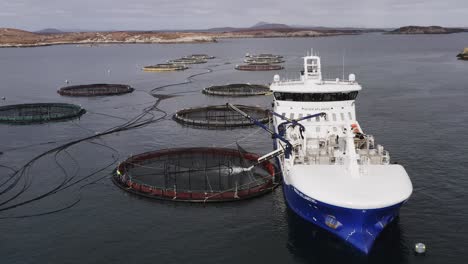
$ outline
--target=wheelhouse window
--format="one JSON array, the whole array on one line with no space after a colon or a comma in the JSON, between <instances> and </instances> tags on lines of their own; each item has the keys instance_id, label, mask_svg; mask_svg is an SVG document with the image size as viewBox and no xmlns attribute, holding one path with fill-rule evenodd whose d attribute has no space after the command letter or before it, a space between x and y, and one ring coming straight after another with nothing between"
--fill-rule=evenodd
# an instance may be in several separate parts
<instances>
[{"instance_id":1,"label":"wheelhouse window","mask_svg":"<svg viewBox=\"0 0 468 264\"><path fill-rule=\"evenodd\" d=\"M340 101L353 100L357 97L358 93L357 91L352 91L354 92L349 92L345 93L341 92L335 93L300 93L278 92L274 92L274 96L276 100L283 101L298 101L307 102L330 101Z\"/></svg>"}]
</instances>

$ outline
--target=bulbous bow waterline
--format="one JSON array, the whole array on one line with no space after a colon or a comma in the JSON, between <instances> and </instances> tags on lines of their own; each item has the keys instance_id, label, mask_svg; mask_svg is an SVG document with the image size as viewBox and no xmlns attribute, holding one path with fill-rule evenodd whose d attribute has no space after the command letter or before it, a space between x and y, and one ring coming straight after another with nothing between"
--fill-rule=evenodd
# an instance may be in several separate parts
<instances>
[{"instance_id":1,"label":"bulbous bow waterline","mask_svg":"<svg viewBox=\"0 0 468 264\"><path fill-rule=\"evenodd\" d=\"M339 237L363 253L368 254L371 250L376 239L381 232L398 214L400 208L405 201L385 208L369 209L356 209L334 206L311 198L299 191L293 186L285 184L283 187L285 198L290 209L307 221L312 223Z\"/></svg>"}]
</instances>

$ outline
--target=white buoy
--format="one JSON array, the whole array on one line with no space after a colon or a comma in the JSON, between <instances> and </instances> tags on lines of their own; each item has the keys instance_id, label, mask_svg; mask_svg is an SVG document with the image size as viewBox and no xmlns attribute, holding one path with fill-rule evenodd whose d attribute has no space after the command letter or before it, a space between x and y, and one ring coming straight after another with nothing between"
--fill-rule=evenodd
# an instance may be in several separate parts
<instances>
[{"instance_id":1,"label":"white buoy","mask_svg":"<svg viewBox=\"0 0 468 264\"><path fill-rule=\"evenodd\" d=\"M425 244L421 243L417 243L416 242L415 247L414 249L416 253L421 254L425 253L426 252L426 248Z\"/></svg>"},{"instance_id":2,"label":"white buoy","mask_svg":"<svg viewBox=\"0 0 468 264\"><path fill-rule=\"evenodd\" d=\"M4 96L3 95L2 100L6 100L6 97Z\"/></svg>"},{"instance_id":3,"label":"white buoy","mask_svg":"<svg viewBox=\"0 0 468 264\"><path fill-rule=\"evenodd\" d=\"M65 83L68 84L71 82L69 80L65 80Z\"/></svg>"}]
</instances>

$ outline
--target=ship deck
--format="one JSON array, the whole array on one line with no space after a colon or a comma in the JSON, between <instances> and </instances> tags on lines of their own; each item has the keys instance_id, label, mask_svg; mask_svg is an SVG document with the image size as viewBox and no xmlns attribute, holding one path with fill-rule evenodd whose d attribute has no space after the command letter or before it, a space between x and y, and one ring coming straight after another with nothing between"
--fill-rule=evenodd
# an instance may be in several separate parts
<instances>
[{"instance_id":1,"label":"ship deck","mask_svg":"<svg viewBox=\"0 0 468 264\"><path fill-rule=\"evenodd\" d=\"M290 173L288 179L288 184L292 184L297 189L311 198L331 205L354 209L373 209L387 207L405 201L411 195L412 189L412 184L404 168L400 165L393 164L391 165L374 165L360 166L360 171L359 176L352 177L344 165L295 165L291 167Z\"/></svg>"}]
</instances>

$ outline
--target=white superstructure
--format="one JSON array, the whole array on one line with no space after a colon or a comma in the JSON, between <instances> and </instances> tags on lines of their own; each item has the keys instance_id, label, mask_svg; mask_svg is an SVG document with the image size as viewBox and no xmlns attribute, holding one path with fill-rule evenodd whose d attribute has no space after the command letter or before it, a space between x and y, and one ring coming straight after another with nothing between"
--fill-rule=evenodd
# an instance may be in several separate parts
<instances>
[{"instance_id":1,"label":"white superstructure","mask_svg":"<svg viewBox=\"0 0 468 264\"><path fill-rule=\"evenodd\" d=\"M321 70L321 59L317 56L306 56L304 60L304 70L298 80L281 80L280 76L276 75L270 87L274 95L274 111L287 119L296 120L306 129L301 133L301 126L288 124L285 128L284 136L294 147L290 155L280 156L280 165L283 172L284 184L292 186L305 195L313 199L328 204L353 209L373 209L391 206L402 202L409 198L412 191L412 184L402 165L390 164L390 155L381 145L377 145L372 135L365 135L357 120L355 108L355 99L358 93L363 88L357 83L355 74L350 74L347 79L323 80ZM285 120L275 116L274 123L276 129ZM322 112L326 115L302 120L302 118ZM286 143L276 140L277 148L286 148Z\"/></svg>"}]
</instances>

